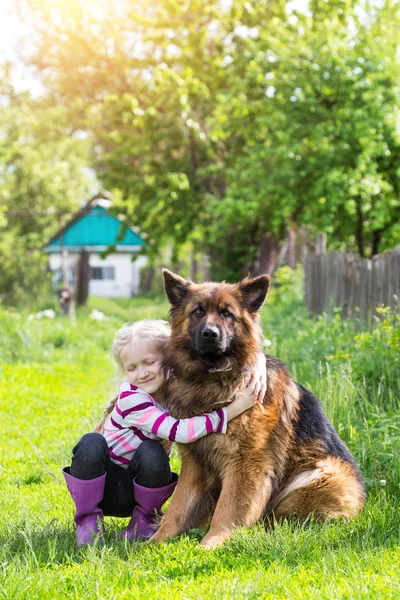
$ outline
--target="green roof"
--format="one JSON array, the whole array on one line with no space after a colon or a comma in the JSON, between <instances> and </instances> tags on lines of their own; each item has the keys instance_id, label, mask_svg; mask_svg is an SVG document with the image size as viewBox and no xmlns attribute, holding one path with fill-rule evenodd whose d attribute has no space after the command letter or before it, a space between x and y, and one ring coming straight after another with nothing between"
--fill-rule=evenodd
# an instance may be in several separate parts
<instances>
[{"instance_id":1,"label":"green roof","mask_svg":"<svg viewBox=\"0 0 400 600\"><path fill-rule=\"evenodd\" d=\"M44 246L44 251L48 253L59 252L63 250L78 251L85 249L94 252L104 250L110 246L116 246L116 251L127 252L139 251L144 244L143 239L131 229L127 227L121 240L119 239L122 229L122 222L117 218L110 215L104 207L97 205L91 208L88 206L81 211Z\"/></svg>"}]
</instances>

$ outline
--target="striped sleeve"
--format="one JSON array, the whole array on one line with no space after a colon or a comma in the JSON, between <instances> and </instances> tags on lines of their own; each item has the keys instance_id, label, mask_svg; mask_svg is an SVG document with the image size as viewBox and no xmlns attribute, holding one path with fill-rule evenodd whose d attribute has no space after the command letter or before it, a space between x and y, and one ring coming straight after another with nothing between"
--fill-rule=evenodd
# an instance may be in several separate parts
<instances>
[{"instance_id":1,"label":"striped sleeve","mask_svg":"<svg viewBox=\"0 0 400 600\"><path fill-rule=\"evenodd\" d=\"M227 415L226 408L222 408L210 413L184 419L175 419L166 411L162 410L156 406L152 397L138 388L132 387L121 392L113 414L118 418L119 424L125 427L135 428L166 440L175 441L179 443L190 443L210 433L226 433L227 427Z\"/></svg>"}]
</instances>

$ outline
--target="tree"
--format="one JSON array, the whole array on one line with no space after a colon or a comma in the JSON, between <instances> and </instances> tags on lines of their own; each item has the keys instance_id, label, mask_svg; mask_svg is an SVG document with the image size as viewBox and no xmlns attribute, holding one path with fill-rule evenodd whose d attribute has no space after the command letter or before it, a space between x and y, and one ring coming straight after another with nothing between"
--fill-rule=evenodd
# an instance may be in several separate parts
<instances>
[{"instance_id":1,"label":"tree","mask_svg":"<svg viewBox=\"0 0 400 600\"><path fill-rule=\"evenodd\" d=\"M66 218L67 214L76 210L87 195L90 181L84 167L89 163L86 141L72 136L64 109L47 104L47 99L34 100L26 93L17 95L4 77L1 86L0 143L0 262L2 266L0 274L0 296L4 301L14 304L34 297L47 285L46 258L41 250L42 246Z\"/></svg>"},{"instance_id":2,"label":"tree","mask_svg":"<svg viewBox=\"0 0 400 600\"><path fill-rule=\"evenodd\" d=\"M354 3L342 3L339 13L336 5L325 3L322 12L316 2L312 15L282 13L269 24L264 21L267 8L262 3L246 14L246 10L232 18L230 46L230 87L216 115L216 129L227 147L228 175L226 196L220 210L232 224L238 214L256 227L253 254L262 231L271 231L279 240L285 228L307 224L311 230L327 232L331 248L356 249L362 256L375 253L400 241L398 224L400 212L399 179L399 133L396 124L398 117L399 64L396 39L399 23L399 6L389 1L381 9L363 13L354 10ZM247 35L235 35L247 26Z\"/></svg>"}]
</instances>

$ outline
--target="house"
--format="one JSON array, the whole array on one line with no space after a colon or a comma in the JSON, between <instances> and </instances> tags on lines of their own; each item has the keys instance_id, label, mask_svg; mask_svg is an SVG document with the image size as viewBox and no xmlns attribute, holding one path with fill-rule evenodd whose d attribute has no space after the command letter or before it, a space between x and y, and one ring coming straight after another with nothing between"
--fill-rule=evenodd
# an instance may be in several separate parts
<instances>
[{"instance_id":1,"label":"house","mask_svg":"<svg viewBox=\"0 0 400 600\"><path fill-rule=\"evenodd\" d=\"M132 263L132 259L143 249L144 241L132 228L128 228L123 232L121 219L111 215L108 211L111 205L111 195L107 192L101 192L95 196L80 210L50 239L43 249L49 255L49 263L55 283L61 284L65 280L69 286L75 287L81 258L84 253L88 262L89 271L88 291L89 295L107 297L130 297L140 292L140 271L145 266L147 261L146 257L140 255ZM102 254L111 247L111 251L105 258Z\"/></svg>"}]
</instances>

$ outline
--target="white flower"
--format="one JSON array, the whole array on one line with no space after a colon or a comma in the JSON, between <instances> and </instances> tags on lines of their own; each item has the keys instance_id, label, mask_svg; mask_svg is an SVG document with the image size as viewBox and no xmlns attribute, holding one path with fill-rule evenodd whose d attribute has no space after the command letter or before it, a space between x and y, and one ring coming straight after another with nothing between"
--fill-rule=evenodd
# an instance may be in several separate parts
<instances>
[{"instance_id":1,"label":"white flower","mask_svg":"<svg viewBox=\"0 0 400 600\"><path fill-rule=\"evenodd\" d=\"M381 487L385 487L386 485L386 480L382 479L381 481L380 479L380 483L379 481Z\"/></svg>"},{"instance_id":2,"label":"white flower","mask_svg":"<svg viewBox=\"0 0 400 600\"><path fill-rule=\"evenodd\" d=\"M106 318L103 312L93 309L90 315L90 318L94 320L101 321L105 319Z\"/></svg>"},{"instance_id":3,"label":"white flower","mask_svg":"<svg viewBox=\"0 0 400 600\"><path fill-rule=\"evenodd\" d=\"M271 340L265 339L264 339L262 343L263 347L266 348L270 347L272 344Z\"/></svg>"},{"instance_id":4,"label":"white flower","mask_svg":"<svg viewBox=\"0 0 400 600\"><path fill-rule=\"evenodd\" d=\"M269 86L266 88L265 95L269 98L273 98L275 94L276 90L277 89L273 86Z\"/></svg>"},{"instance_id":5,"label":"white flower","mask_svg":"<svg viewBox=\"0 0 400 600\"><path fill-rule=\"evenodd\" d=\"M29 315L28 320L32 320L30 317L38 319L44 318L48 318L52 319L56 317L56 314L54 310L52 309L45 309L47 310L39 311L34 317L33 315Z\"/></svg>"}]
</instances>

